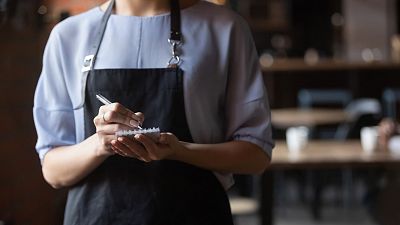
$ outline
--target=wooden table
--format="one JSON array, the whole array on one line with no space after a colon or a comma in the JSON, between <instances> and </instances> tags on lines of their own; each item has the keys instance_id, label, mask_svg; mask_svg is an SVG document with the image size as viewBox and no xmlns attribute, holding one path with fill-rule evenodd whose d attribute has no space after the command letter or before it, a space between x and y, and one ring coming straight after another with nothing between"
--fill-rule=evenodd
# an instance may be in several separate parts
<instances>
[{"instance_id":1,"label":"wooden table","mask_svg":"<svg viewBox=\"0 0 400 225\"><path fill-rule=\"evenodd\" d=\"M311 141L305 149L298 153L291 153L288 151L286 143L282 141L276 143L276 147L273 151L272 162L270 169L303 168L307 168L314 167L319 168L332 166L337 167L338 165L343 166L351 166L353 167L359 165L364 166L368 164L388 164L392 163L396 164L400 164L400 154L395 154L388 151L382 151L382 150L371 153L367 153L362 150L361 143L358 141Z\"/></svg>"},{"instance_id":2,"label":"wooden table","mask_svg":"<svg viewBox=\"0 0 400 225\"><path fill-rule=\"evenodd\" d=\"M289 108L285 108L283 109L275 109L271 110L272 122L273 125L278 128L286 128L294 126L303 126L312 127L317 125L321 125L338 124L346 121L349 119L349 115L342 109L327 109L315 108L311 109Z\"/></svg>"},{"instance_id":3,"label":"wooden table","mask_svg":"<svg viewBox=\"0 0 400 225\"><path fill-rule=\"evenodd\" d=\"M270 66L262 66L263 72L288 72L311 71L332 71L355 70L385 70L400 69L400 63L388 62L376 62L372 63L358 62L352 62L337 60L329 59L325 60L321 60L315 64L308 64L301 58L296 59L280 59L274 60L274 63Z\"/></svg>"},{"instance_id":4,"label":"wooden table","mask_svg":"<svg viewBox=\"0 0 400 225\"><path fill-rule=\"evenodd\" d=\"M279 170L296 169L307 169L311 168L318 169L340 168L347 167L372 167L370 166L400 167L400 154L394 154L388 151L378 151L370 154L363 152L360 141L346 141L342 142L336 141L311 141L303 151L297 154L289 153L285 142L280 141L276 143L276 147L273 151L272 162L270 167L267 172L263 174L261 181L261 208L260 212L263 225L269 225L273 224L273 171Z\"/></svg>"}]
</instances>

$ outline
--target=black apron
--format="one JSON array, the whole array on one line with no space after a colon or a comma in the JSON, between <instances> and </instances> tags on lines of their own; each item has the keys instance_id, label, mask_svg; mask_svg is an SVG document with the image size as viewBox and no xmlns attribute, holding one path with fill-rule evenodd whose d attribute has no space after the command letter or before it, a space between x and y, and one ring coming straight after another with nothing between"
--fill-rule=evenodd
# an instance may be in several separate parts
<instances>
[{"instance_id":1,"label":"black apron","mask_svg":"<svg viewBox=\"0 0 400 225\"><path fill-rule=\"evenodd\" d=\"M225 190L212 172L181 162L169 160L155 161L148 163L135 159L114 155L109 158L90 174L69 191L64 221L64 225L129 225L233 225L228 199ZM97 114L101 103L96 99L95 94L101 94L115 102L119 102L133 111L142 111L146 117L142 127L160 127L162 132L172 132L182 141L193 142L187 123L184 106L183 83L183 72L179 67L179 57L176 51L181 38L180 29L180 9L178 0L171 0L171 33L170 42L174 51L168 68L148 69L108 69L94 70L95 59L110 15L114 4L112 0L101 21L95 42L90 55L86 57L83 72L83 87L85 138L95 134L95 127L92 121Z\"/></svg>"}]
</instances>

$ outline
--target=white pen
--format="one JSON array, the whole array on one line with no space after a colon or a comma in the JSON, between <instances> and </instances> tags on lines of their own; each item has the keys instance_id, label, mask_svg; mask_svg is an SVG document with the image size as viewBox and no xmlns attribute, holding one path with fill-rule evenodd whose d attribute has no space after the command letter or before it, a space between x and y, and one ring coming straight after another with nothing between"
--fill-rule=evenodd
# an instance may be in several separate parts
<instances>
[{"instance_id":1,"label":"white pen","mask_svg":"<svg viewBox=\"0 0 400 225\"><path fill-rule=\"evenodd\" d=\"M108 105L113 103L106 98L100 94L96 94L96 98L105 105ZM138 124L137 128L142 129L144 129L139 125Z\"/></svg>"}]
</instances>

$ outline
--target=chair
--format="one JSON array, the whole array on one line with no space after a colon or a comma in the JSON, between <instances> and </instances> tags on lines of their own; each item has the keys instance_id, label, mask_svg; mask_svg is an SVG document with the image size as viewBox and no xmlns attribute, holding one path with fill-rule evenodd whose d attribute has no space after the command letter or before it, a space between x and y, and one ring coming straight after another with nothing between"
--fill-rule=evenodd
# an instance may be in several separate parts
<instances>
[{"instance_id":1,"label":"chair","mask_svg":"<svg viewBox=\"0 0 400 225\"><path fill-rule=\"evenodd\" d=\"M301 89L298 93L298 103L300 108L311 108L315 106L336 106L343 107L349 103L352 99L352 95L349 91L342 89Z\"/></svg>"},{"instance_id":2,"label":"chair","mask_svg":"<svg viewBox=\"0 0 400 225\"><path fill-rule=\"evenodd\" d=\"M358 99L352 101L346 106L345 110L349 116L349 120L339 126L335 134L335 139L342 140L359 138L359 134L362 127L369 126L373 126L377 125L381 118L382 112L381 106L380 102L376 99L368 98L364 98Z\"/></svg>"},{"instance_id":3,"label":"chair","mask_svg":"<svg viewBox=\"0 0 400 225\"><path fill-rule=\"evenodd\" d=\"M362 127L371 126L376 126L382 118L382 108L380 103L377 99L369 98L362 98L351 101L346 107L345 110L349 116L348 120L340 125L339 126L335 135L335 139L339 140L356 139L360 139L360 131ZM353 194L353 179L354 175L352 170L346 169L343 172L342 181L344 194L345 192L348 195L344 195L343 201L348 207L350 204L351 197Z\"/></svg>"},{"instance_id":4,"label":"chair","mask_svg":"<svg viewBox=\"0 0 400 225\"><path fill-rule=\"evenodd\" d=\"M350 91L343 89L301 89L298 93L298 103L299 107L305 109L309 109L313 107L336 108L343 108L350 103L353 97ZM337 125L332 126L320 126L311 128L310 134L310 138L317 139L325 139L334 138L337 129Z\"/></svg>"},{"instance_id":5,"label":"chair","mask_svg":"<svg viewBox=\"0 0 400 225\"><path fill-rule=\"evenodd\" d=\"M300 107L305 108L310 108L314 106L334 107L342 107L350 116L348 121L340 125L329 136L323 129L315 130L319 133L318 138L334 138L342 140L359 137L361 127L376 125L380 118L382 113L381 106L378 100L374 99L362 99L352 100L352 96L350 92L342 89L326 90L317 89L315 90L309 90L305 89L300 91L298 97ZM315 220L321 218L321 208L323 199L322 198L323 192L327 185L336 185L341 184L343 196L343 203L349 207L350 203L352 190L353 176L353 171L344 169L339 171L335 170L322 172L316 171L311 171L308 175L311 183L312 183L314 194L311 201L311 211ZM340 179L328 179L328 177L338 178Z\"/></svg>"},{"instance_id":6,"label":"chair","mask_svg":"<svg viewBox=\"0 0 400 225\"><path fill-rule=\"evenodd\" d=\"M384 115L385 117L389 117L395 119L397 118L397 105L400 101L400 89L390 88L386 88L383 92L382 98L384 106Z\"/></svg>"}]
</instances>

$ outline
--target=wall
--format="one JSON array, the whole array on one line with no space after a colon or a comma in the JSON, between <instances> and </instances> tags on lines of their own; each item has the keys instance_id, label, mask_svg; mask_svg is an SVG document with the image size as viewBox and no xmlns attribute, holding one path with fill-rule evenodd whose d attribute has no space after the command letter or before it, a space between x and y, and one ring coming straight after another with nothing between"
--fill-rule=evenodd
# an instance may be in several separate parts
<instances>
[{"instance_id":1,"label":"wall","mask_svg":"<svg viewBox=\"0 0 400 225\"><path fill-rule=\"evenodd\" d=\"M362 61L362 51L367 48L372 49L379 49L380 53L375 53L375 57L379 59L386 60L390 59L390 47L389 45L391 36L396 33L397 28L396 25L396 0L343 0L343 10L345 18L345 27L344 38L346 45L347 59L354 61ZM367 51L363 53L367 59L372 55L374 55Z\"/></svg>"},{"instance_id":2,"label":"wall","mask_svg":"<svg viewBox=\"0 0 400 225\"><path fill-rule=\"evenodd\" d=\"M96 6L103 2L105 2L105 0L83 0L85 1L79 0L49 0L49 5L51 9L51 14L55 20L56 19L57 19L59 15L63 12L68 12L72 15L74 15L80 13Z\"/></svg>"},{"instance_id":3,"label":"wall","mask_svg":"<svg viewBox=\"0 0 400 225\"><path fill-rule=\"evenodd\" d=\"M9 26L2 26L0 30L0 122L1 129L0 142L0 219L8 224L31 225L60 224L60 213L62 206L59 201L63 196L62 192L52 190L44 181L42 177L40 163L34 149L34 145L36 141L36 136L32 119L33 92L41 65L41 55L47 31L40 32L36 31L19 31Z\"/></svg>"},{"instance_id":4,"label":"wall","mask_svg":"<svg viewBox=\"0 0 400 225\"><path fill-rule=\"evenodd\" d=\"M4 23L0 23L0 124L1 130L0 145L0 221L8 225L53 225L62 224L62 218L65 202L66 190L54 190L43 179L39 160L34 148L36 140L36 134L32 117L32 111L34 90L42 67L41 59L44 47L52 27L57 21L57 14L62 11L69 10L73 13L77 13L92 7L95 1L63 0L10 0L12 8L8 13L11 17ZM43 16L38 14L37 10L41 4L47 5L48 13Z\"/></svg>"}]
</instances>

